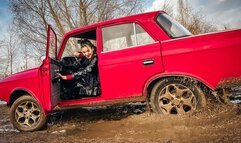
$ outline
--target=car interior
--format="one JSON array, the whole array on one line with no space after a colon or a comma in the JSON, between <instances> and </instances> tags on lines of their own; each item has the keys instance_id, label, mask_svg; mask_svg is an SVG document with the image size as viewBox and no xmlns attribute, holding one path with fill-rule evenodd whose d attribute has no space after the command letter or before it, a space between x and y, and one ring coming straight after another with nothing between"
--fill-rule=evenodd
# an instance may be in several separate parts
<instances>
[{"instance_id":1,"label":"car interior","mask_svg":"<svg viewBox=\"0 0 241 143\"><path fill-rule=\"evenodd\" d=\"M69 75L79 71L83 68L82 65L82 61L81 63L82 58L73 56L74 51L75 52L79 52L80 50L80 44L77 42L82 39L87 39L96 46L96 30L91 30L93 31L90 31L72 36L69 38L62 55L62 57L60 61L60 73L63 75ZM91 87L88 85L83 85L86 87L79 87L78 84L79 83L81 79L76 80L72 79L73 80L60 80L60 98L63 100L69 100L87 98L100 96L101 92L100 90L100 86L96 87ZM80 90L86 89L88 88L96 88L93 90L97 90L95 94L89 95L91 94L82 94L85 92L80 92Z\"/></svg>"}]
</instances>

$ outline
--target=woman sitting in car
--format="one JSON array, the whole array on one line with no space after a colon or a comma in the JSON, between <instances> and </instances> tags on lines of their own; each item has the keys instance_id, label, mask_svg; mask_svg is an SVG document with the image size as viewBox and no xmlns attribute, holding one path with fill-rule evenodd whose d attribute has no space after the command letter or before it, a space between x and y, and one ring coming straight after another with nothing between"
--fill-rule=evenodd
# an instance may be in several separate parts
<instances>
[{"instance_id":1,"label":"woman sitting in car","mask_svg":"<svg viewBox=\"0 0 241 143\"><path fill-rule=\"evenodd\" d=\"M98 72L98 60L97 55L95 51L96 48L89 40L85 39L80 41L81 49L81 53L75 52L74 55L80 57L82 57L81 58L80 62L81 66L78 71L72 74L66 75L58 74L61 79L64 80L73 80L77 81L77 85L75 85L75 89L78 89L79 95L88 96L95 96L100 94L100 90Z\"/></svg>"}]
</instances>

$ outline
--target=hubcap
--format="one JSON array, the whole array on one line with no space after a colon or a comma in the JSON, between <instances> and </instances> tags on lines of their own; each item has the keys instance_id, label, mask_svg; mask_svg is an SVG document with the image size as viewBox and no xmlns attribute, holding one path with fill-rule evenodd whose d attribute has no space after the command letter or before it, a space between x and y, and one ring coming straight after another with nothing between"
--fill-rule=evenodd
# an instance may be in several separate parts
<instances>
[{"instance_id":1,"label":"hubcap","mask_svg":"<svg viewBox=\"0 0 241 143\"><path fill-rule=\"evenodd\" d=\"M193 92L187 87L183 85L177 84L170 84L163 88L163 89L160 93L159 97L158 95L159 106L163 114L183 114L195 110L196 108L197 101L195 96Z\"/></svg>"},{"instance_id":2,"label":"hubcap","mask_svg":"<svg viewBox=\"0 0 241 143\"><path fill-rule=\"evenodd\" d=\"M40 112L41 112L37 105L33 102L29 101L26 101L22 103L18 105L18 106L15 111L15 119L18 123L20 125L23 127L30 127L34 126L39 122L40 118Z\"/></svg>"}]
</instances>

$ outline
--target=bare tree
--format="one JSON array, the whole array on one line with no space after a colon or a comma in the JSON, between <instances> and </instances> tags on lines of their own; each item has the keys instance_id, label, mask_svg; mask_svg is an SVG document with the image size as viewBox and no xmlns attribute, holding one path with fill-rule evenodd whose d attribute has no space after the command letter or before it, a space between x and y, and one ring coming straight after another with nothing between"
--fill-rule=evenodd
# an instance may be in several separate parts
<instances>
[{"instance_id":1,"label":"bare tree","mask_svg":"<svg viewBox=\"0 0 241 143\"><path fill-rule=\"evenodd\" d=\"M56 32L59 37L62 37L64 33L75 28L80 27L101 21L112 19L118 17L140 12L142 9L142 4L144 0L81 0L60 0L56 1L48 0L11 0L10 5L13 16L15 28L20 35L21 41L27 41L33 48L35 53L39 56L42 52L46 45L46 41L47 25L48 23L52 25Z\"/></svg>"},{"instance_id":2,"label":"bare tree","mask_svg":"<svg viewBox=\"0 0 241 143\"><path fill-rule=\"evenodd\" d=\"M10 74L13 74L14 64L14 59L16 59L17 42L18 42L14 34L10 32L9 40L8 38L6 43L7 43L8 60Z\"/></svg>"},{"instance_id":3,"label":"bare tree","mask_svg":"<svg viewBox=\"0 0 241 143\"><path fill-rule=\"evenodd\" d=\"M3 55L0 55L0 69L1 73L0 71L1 75L0 73L1 78L5 77L7 74L8 67L9 67L6 50L6 45L5 41L0 41L0 53Z\"/></svg>"},{"instance_id":4,"label":"bare tree","mask_svg":"<svg viewBox=\"0 0 241 143\"><path fill-rule=\"evenodd\" d=\"M210 32L217 31L217 29L215 25L214 25L210 22L206 21L204 16L201 14L200 13L202 12L194 12L189 3L187 0L179 0L178 3L178 13L176 17L177 20L183 25L191 32L195 35L197 34Z\"/></svg>"},{"instance_id":5,"label":"bare tree","mask_svg":"<svg viewBox=\"0 0 241 143\"><path fill-rule=\"evenodd\" d=\"M9 29L11 29L11 27L9 27L8 32L9 36L4 38L4 41L1 41L1 46L0 44L1 49L0 49L3 54L3 56L1 56L1 65L2 73L5 77L6 76L13 73L14 71L14 62L18 61L17 60L17 51L16 53L17 48L17 44L18 40L16 36L15 38L15 33Z\"/></svg>"},{"instance_id":6,"label":"bare tree","mask_svg":"<svg viewBox=\"0 0 241 143\"><path fill-rule=\"evenodd\" d=\"M168 13L168 15L173 16L174 16L173 10L174 12L173 8L174 10L174 4L173 6L170 0L163 0L162 3L162 5L161 6L157 5L159 7L156 7L152 10L162 10Z\"/></svg>"},{"instance_id":7,"label":"bare tree","mask_svg":"<svg viewBox=\"0 0 241 143\"><path fill-rule=\"evenodd\" d=\"M24 45L21 51L22 51L23 59L24 61L23 70L27 70L28 69L29 61L29 51L26 43L24 43Z\"/></svg>"}]
</instances>

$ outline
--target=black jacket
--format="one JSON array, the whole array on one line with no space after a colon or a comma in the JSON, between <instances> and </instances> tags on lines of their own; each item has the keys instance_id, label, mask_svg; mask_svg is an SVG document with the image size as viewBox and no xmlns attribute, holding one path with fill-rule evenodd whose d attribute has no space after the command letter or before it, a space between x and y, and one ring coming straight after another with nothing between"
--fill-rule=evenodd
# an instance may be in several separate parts
<instances>
[{"instance_id":1,"label":"black jacket","mask_svg":"<svg viewBox=\"0 0 241 143\"><path fill-rule=\"evenodd\" d=\"M80 61L80 67L78 71L72 74L73 81L74 80L78 81L77 82L76 88L80 88L80 90L79 94L88 95L96 95L100 94L99 74L98 71L98 58L96 54L95 53L91 59L87 59L86 57L81 58Z\"/></svg>"}]
</instances>

